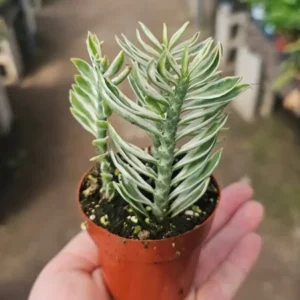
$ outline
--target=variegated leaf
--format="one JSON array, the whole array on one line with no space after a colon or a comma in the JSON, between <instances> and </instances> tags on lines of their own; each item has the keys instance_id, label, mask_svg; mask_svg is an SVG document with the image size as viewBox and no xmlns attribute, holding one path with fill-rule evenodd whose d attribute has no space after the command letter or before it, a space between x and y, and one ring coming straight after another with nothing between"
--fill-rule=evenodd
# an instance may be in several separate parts
<instances>
[{"instance_id":1,"label":"variegated leaf","mask_svg":"<svg viewBox=\"0 0 300 300\"><path fill-rule=\"evenodd\" d=\"M203 195L206 191L210 181L210 178L208 178L200 184L197 188L192 190L188 195L182 195L175 200L171 205L169 212L169 213L173 213L170 215L173 217L181 213L186 209L191 206L199 200Z\"/></svg>"}]
</instances>

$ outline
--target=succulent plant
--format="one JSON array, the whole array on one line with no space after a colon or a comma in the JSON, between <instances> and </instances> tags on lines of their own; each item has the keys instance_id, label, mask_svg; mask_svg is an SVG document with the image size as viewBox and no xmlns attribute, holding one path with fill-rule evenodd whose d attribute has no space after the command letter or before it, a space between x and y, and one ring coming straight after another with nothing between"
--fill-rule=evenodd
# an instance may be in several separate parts
<instances>
[{"instance_id":1,"label":"succulent plant","mask_svg":"<svg viewBox=\"0 0 300 300\"><path fill-rule=\"evenodd\" d=\"M107 56L102 56L101 46L102 42L99 41L95 35L89 32L87 39L87 47L92 65L81 59L74 58L72 61L78 70L80 74L75 76L75 80L76 84L72 85L72 90L70 91L71 113L82 126L96 138L92 144L98 148L98 155L90 159L93 161L100 161L100 170L102 181L102 189L106 198L111 199L114 195L114 188L112 184L113 172L111 164L108 157L107 144L108 139L107 132L107 118L113 113L108 105L102 100L100 88L100 80L103 77L111 81L114 85L118 85L126 78L130 71L130 67L128 65L121 71L124 61L124 52L120 51L116 58L110 64Z\"/></svg>"},{"instance_id":2,"label":"succulent plant","mask_svg":"<svg viewBox=\"0 0 300 300\"><path fill-rule=\"evenodd\" d=\"M113 185L118 194L139 213L148 217L149 209L158 220L168 217L173 217L181 213L198 201L208 188L212 173L220 161L222 150L213 153L218 134L226 122L227 116L224 109L228 103L249 86L240 83L241 79L237 77L221 77L218 68L222 55L221 45L210 38L199 42L199 32L188 40L180 41L188 24L187 22L169 38L167 32L167 26L163 25L162 42L160 42L144 24L140 23L141 29L148 42L143 39L140 31L135 32L141 48L137 47L122 34L122 38L116 37L117 42L132 62L132 69L130 73L123 71L122 79L127 78L136 99L131 99L118 88L117 83L121 80L110 79L119 70L123 60L121 53L107 69L102 66L105 58L93 50L99 44L94 36L88 44L89 51L93 62L93 66L74 61L86 86L85 95L81 95L79 106L72 103L74 115L84 127L96 136L96 144L99 148L101 162L109 165L106 149L106 129L117 150L117 155L109 148L109 155L114 165L120 172L119 180L111 182L112 177L107 178L107 168L102 169L105 175L103 184ZM107 120L111 111L145 131L152 140L152 151L142 149L124 140ZM96 111L89 96L96 91ZM112 65L117 65L113 72L107 73ZM71 93L71 97L79 94ZM84 119L78 118L79 113ZM100 128L101 134L97 134Z\"/></svg>"}]
</instances>

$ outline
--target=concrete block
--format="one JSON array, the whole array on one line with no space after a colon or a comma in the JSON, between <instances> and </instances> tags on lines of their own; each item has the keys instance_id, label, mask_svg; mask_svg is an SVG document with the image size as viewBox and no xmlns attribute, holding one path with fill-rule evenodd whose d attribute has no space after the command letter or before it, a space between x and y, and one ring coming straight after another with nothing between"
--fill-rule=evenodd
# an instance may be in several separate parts
<instances>
[{"instance_id":1,"label":"concrete block","mask_svg":"<svg viewBox=\"0 0 300 300\"><path fill-rule=\"evenodd\" d=\"M10 44L7 40L1 40L0 43L0 64L2 71L1 77L0 78L0 82L4 85L11 85L16 83L19 81L21 70L20 63L17 62Z\"/></svg>"},{"instance_id":2,"label":"concrete block","mask_svg":"<svg viewBox=\"0 0 300 300\"><path fill-rule=\"evenodd\" d=\"M241 77L242 77L242 83L248 83L253 85L249 89L240 95L232 101L232 105L239 114L245 121L250 122L254 121L257 114L259 103L259 98L260 86L262 70L262 59L257 54L250 52L247 47L241 47L238 51L236 63L235 68L235 75Z\"/></svg>"},{"instance_id":3,"label":"concrete block","mask_svg":"<svg viewBox=\"0 0 300 300\"><path fill-rule=\"evenodd\" d=\"M269 81L265 80L262 84L263 85L262 90L263 88L262 102L260 107L259 112L262 117L266 117L270 116L273 110L275 101L275 94L272 88L273 83Z\"/></svg>"},{"instance_id":4,"label":"concrete block","mask_svg":"<svg viewBox=\"0 0 300 300\"><path fill-rule=\"evenodd\" d=\"M233 52L237 53L238 48L243 46L246 44L247 28L247 24L249 24L249 18L247 12L242 12L232 13L232 6L228 3L222 3L219 7L216 14L215 29L215 38L222 43L223 49L223 58L222 62L221 67L226 73L235 61L236 57L231 58L231 53Z\"/></svg>"},{"instance_id":5,"label":"concrete block","mask_svg":"<svg viewBox=\"0 0 300 300\"><path fill-rule=\"evenodd\" d=\"M2 29L3 33L0 39L0 63L1 69L0 82L4 85L8 85L15 84L19 79L22 74L24 69L19 46L15 36L15 32L13 27L7 27L5 21L0 17L0 26Z\"/></svg>"}]
</instances>

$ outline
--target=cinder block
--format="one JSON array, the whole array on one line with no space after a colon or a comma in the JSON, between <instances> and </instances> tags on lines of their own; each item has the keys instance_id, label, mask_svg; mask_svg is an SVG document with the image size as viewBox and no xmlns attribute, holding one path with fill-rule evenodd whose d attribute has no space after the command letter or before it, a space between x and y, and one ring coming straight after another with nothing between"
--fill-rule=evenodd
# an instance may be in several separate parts
<instances>
[{"instance_id":1,"label":"cinder block","mask_svg":"<svg viewBox=\"0 0 300 300\"><path fill-rule=\"evenodd\" d=\"M21 57L20 50L18 44L16 40L14 29L11 27L7 27L4 20L0 17L0 25L3 29L4 33L0 40L0 63L1 71L0 82L4 85L8 85L15 84L19 79L23 72L23 63Z\"/></svg>"},{"instance_id":2,"label":"cinder block","mask_svg":"<svg viewBox=\"0 0 300 300\"><path fill-rule=\"evenodd\" d=\"M232 58L232 53L237 53L238 49L246 44L247 26L249 23L249 17L246 12L242 12L232 13L232 6L228 3L222 3L219 7L216 14L215 34L215 38L222 43L223 49L223 56L221 68L226 72L232 71L231 67L235 62L236 56Z\"/></svg>"},{"instance_id":3,"label":"cinder block","mask_svg":"<svg viewBox=\"0 0 300 300\"><path fill-rule=\"evenodd\" d=\"M249 50L247 47L242 47L238 50L236 63L235 68L235 75L241 77L242 77L242 83L247 83L251 84L251 87L232 101L232 105L239 114L245 121L250 122L254 121L258 111L260 86L262 70L262 59L258 55L251 52Z\"/></svg>"},{"instance_id":4,"label":"cinder block","mask_svg":"<svg viewBox=\"0 0 300 300\"><path fill-rule=\"evenodd\" d=\"M0 79L1 83L4 85L9 85L17 83L20 77L20 68L18 64L15 59L13 52L9 43L7 40L4 40L0 41L0 65L2 73Z\"/></svg>"}]
</instances>

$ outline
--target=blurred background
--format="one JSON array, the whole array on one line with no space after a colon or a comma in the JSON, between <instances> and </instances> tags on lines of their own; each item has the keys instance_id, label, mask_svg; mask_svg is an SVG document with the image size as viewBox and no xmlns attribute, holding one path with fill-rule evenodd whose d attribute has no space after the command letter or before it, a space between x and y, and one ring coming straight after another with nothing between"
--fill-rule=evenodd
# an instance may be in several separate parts
<instances>
[{"instance_id":1,"label":"blurred background","mask_svg":"<svg viewBox=\"0 0 300 300\"><path fill-rule=\"evenodd\" d=\"M134 40L138 20L144 22L156 34L161 34L163 21L167 23L169 30L173 32L187 20L191 21L187 36L200 29L204 38L212 34L224 44L224 58L222 64L225 73L243 76L244 80L252 84L252 88L231 104L230 129L224 141L225 154L217 172L223 186L235 181L246 181L253 185L256 198L266 206L266 217L260 231L264 239L263 251L254 271L235 299L295 300L300 298L300 129L299 125L300 107L299 81L300 77L300 0L248 0L246 4L238 1L196 0L124 0L120 1L70 0L0 0L0 218L0 299L20 300L27 299L30 288L37 275L43 267L80 228L80 219L75 204L75 189L80 177L90 166L89 159L94 153L89 134L82 130L69 113L68 93L75 71L69 59L73 57L87 58L85 40L88 29L105 41L104 50L109 57L115 56L118 50L113 35L123 33ZM126 139L140 146L146 146L148 142L144 134L115 118L113 121Z\"/></svg>"}]
</instances>

